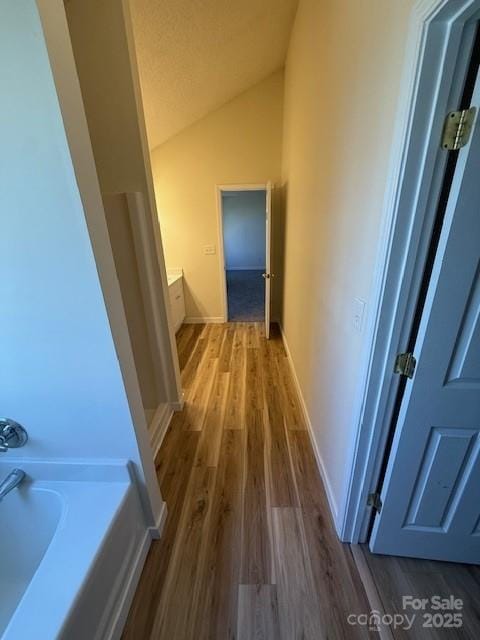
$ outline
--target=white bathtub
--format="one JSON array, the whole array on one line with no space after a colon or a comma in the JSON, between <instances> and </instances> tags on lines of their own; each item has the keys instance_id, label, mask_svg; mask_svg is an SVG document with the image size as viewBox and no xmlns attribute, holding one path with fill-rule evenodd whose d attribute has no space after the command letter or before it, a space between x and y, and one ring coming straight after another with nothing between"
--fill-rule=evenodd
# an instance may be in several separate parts
<instances>
[{"instance_id":1,"label":"white bathtub","mask_svg":"<svg viewBox=\"0 0 480 640\"><path fill-rule=\"evenodd\" d=\"M135 488L131 481L127 465L91 465L58 463L0 462L0 479L4 478L15 466L27 472L27 479L0 502L0 637L4 640L52 640L58 638L72 640L100 640L119 637L131 596L149 544L149 537Z\"/></svg>"}]
</instances>

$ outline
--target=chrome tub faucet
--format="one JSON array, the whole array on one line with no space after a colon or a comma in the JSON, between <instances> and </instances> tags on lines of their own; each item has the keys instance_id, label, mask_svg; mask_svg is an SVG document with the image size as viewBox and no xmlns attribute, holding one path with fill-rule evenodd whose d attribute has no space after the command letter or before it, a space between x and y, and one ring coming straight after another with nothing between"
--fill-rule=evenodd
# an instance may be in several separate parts
<instances>
[{"instance_id":1,"label":"chrome tub faucet","mask_svg":"<svg viewBox=\"0 0 480 640\"><path fill-rule=\"evenodd\" d=\"M26 473L20 469L15 469L10 473L9 473L5 479L0 483L0 501L11 491L20 484L24 480Z\"/></svg>"}]
</instances>

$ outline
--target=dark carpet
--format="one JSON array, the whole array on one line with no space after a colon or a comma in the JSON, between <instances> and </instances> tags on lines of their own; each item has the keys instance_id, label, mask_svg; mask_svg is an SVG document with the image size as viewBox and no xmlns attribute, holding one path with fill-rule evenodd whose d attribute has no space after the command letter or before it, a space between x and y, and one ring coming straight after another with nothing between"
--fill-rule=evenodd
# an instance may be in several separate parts
<instances>
[{"instance_id":1,"label":"dark carpet","mask_svg":"<svg viewBox=\"0 0 480 640\"><path fill-rule=\"evenodd\" d=\"M237 321L241 322L248 321L264 321L265 289L265 282L262 276L263 270L239 270L233 271L227 270L226 274L227 280L228 320L233 322Z\"/></svg>"}]
</instances>

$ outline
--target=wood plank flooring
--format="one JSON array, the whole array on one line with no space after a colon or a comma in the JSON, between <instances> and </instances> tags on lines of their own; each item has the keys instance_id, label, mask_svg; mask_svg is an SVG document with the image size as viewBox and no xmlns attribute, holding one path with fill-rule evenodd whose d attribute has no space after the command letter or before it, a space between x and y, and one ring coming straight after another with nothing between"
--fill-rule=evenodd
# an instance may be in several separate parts
<instances>
[{"instance_id":1,"label":"wood plank flooring","mask_svg":"<svg viewBox=\"0 0 480 640\"><path fill-rule=\"evenodd\" d=\"M391 615L415 612L416 616L410 630L406 630L404 625L389 628L390 636L393 640L440 640L444 639L455 640L477 640L480 636L480 566L379 555L370 553L367 545L358 545L354 553L358 563L364 562L372 580L374 594L372 600L377 598L377 603L371 607ZM424 611L403 610L403 595L407 595L420 599L431 598L435 596L448 599L452 596L463 601L460 627L437 628L425 626ZM425 610L426 615L437 613L444 614L448 611L436 611L428 604Z\"/></svg>"},{"instance_id":2,"label":"wood plank flooring","mask_svg":"<svg viewBox=\"0 0 480 640\"><path fill-rule=\"evenodd\" d=\"M272 340L266 342L261 323L237 323L221 325L186 325L178 332L177 341L186 401L184 410L174 416L156 460L159 484L169 510L162 539L152 544L124 631L123 640L232 640L357 639L371 636L367 629L348 625L347 614L368 612L370 607L349 546L340 543L334 531L324 493L279 331L274 328Z\"/></svg>"},{"instance_id":3,"label":"wood plank flooring","mask_svg":"<svg viewBox=\"0 0 480 640\"><path fill-rule=\"evenodd\" d=\"M365 545L354 548L355 563L349 546L341 544L335 534L283 344L277 327L270 341L265 341L262 325L251 322L220 325L184 325L176 338L186 400L185 409L174 416L156 460L158 478L169 512L162 539L152 544L123 634L123 640L240 640L353 639L373 636L392 640L457 638L474 640L480 636L480 567L373 555ZM373 608L392 615L402 613L403 594L420 598L453 595L464 600L461 629L423 629L420 616L410 631L385 625L379 633L347 623L348 614L369 613Z\"/></svg>"},{"instance_id":4,"label":"wood plank flooring","mask_svg":"<svg viewBox=\"0 0 480 640\"><path fill-rule=\"evenodd\" d=\"M240 323L220 325L185 325L176 336L186 400L185 409L174 416L155 462L162 494L168 505L168 516L162 538L152 544L126 624L122 640L266 640L387 638L391 640L443 638L474 639L480 637L480 567L372 555L364 545L353 548L356 564L349 546L340 543L335 533L283 344L277 328L273 327L273 338L266 342L261 324ZM409 631L384 625L379 632L348 624L346 616L378 610L389 614L402 613L402 595L424 598L434 595L458 597L464 599L463 626L459 629L425 629L418 623Z\"/></svg>"}]
</instances>

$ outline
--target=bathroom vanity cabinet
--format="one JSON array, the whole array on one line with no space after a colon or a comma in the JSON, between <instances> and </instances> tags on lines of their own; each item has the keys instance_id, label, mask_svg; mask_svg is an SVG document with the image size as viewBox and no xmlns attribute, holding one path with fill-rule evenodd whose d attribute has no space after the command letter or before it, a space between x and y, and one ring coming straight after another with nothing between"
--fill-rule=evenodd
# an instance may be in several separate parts
<instances>
[{"instance_id":1,"label":"bathroom vanity cabinet","mask_svg":"<svg viewBox=\"0 0 480 640\"><path fill-rule=\"evenodd\" d=\"M183 282L183 273L172 273L168 272L168 285L172 319L175 333L177 332L183 323L185 318L185 304Z\"/></svg>"}]
</instances>

